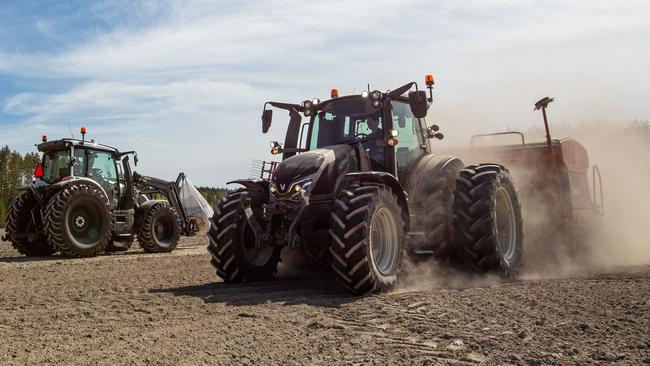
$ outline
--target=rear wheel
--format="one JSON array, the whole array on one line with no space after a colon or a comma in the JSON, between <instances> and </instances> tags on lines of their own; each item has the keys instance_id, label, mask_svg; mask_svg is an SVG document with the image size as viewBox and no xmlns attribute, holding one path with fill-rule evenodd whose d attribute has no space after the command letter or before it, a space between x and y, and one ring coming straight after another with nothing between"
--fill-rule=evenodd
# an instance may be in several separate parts
<instances>
[{"instance_id":1,"label":"rear wheel","mask_svg":"<svg viewBox=\"0 0 650 366\"><path fill-rule=\"evenodd\" d=\"M403 244L405 240L404 221L397 197L386 187L377 185L362 185L344 188L335 203L331 226L332 243L330 249L333 258L332 265L338 280L346 289L355 294L363 294L373 291L390 289L396 282L403 253Z\"/></svg>"},{"instance_id":2,"label":"rear wheel","mask_svg":"<svg viewBox=\"0 0 650 366\"><path fill-rule=\"evenodd\" d=\"M47 256L55 253L57 249L48 243L47 236L41 230L37 229L34 221L33 214L39 215L38 208L32 193L28 191L18 196L11 204L8 210L6 225L7 238L11 241L13 247L22 254L28 256Z\"/></svg>"},{"instance_id":3,"label":"rear wheel","mask_svg":"<svg viewBox=\"0 0 650 366\"><path fill-rule=\"evenodd\" d=\"M49 240L64 255L70 257L88 257L95 256L105 249L112 233L111 222L107 198L99 188L83 184L77 184L63 189L52 197L47 205L45 213L45 226Z\"/></svg>"},{"instance_id":4,"label":"rear wheel","mask_svg":"<svg viewBox=\"0 0 650 366\"><path fill-rule=\"evenodd\" d=\"M157 253L170 252L175 249L180 239L180 225L178 215L173 208L162 204L155 204L144 213L144 217L138 231L138 241L140 246L145 252L152 253Z\"/></svg>"},{"instance_id":5,"label":"rear wheel","mask_svg":"<svg viewBox=\"0 0 650 366\"><path fill-rule=\"evenodd\" d=\"M523 252L523 239L521 209L514 186L514 182L507 169L502 166L494 164L470 165L461 171L458 178L454 202L455 251L458 257L464 264L477 271L482 272L496 271L507 278L515 278L519 273L521 268Z\"/></svg>"},{"instance_id":6,"label":"rear wheel","mask_svg":"<svg viewBox=\"0 0 650 366\"><path fill-rule=\"evenodd\" d=\"M208 250L212 257L211 264L216 268L217 274L227 283L237 283L268 279L277 271L277 266L280 260L281 248L276 246L255 247L255 234L248 223L241 203L244 198L250 199L253 213L262 226L262 206L267 200L267 196L261 192L253 190L241 189L231 193L220 201L211 220L211 224L208 234L209 241Z\"/></svg>"},{"instance_id":7,"label":"rear wheel","mask_svg":"<svg viewBox=\"0 0 650 366\"><path fill-rule=\"evenodd\" d=\"M424 248L430 250L435 258L444 260L449 257L453 243L453 237L454 233L453 224L453 202L456 180L459 170L463 168L459 161L458 163L451 164L442 169L440 175L433 180L426 193L426 198L423 206L425 211L425 221L424 225L426 242Z\"/></svg>"}]
</instances>

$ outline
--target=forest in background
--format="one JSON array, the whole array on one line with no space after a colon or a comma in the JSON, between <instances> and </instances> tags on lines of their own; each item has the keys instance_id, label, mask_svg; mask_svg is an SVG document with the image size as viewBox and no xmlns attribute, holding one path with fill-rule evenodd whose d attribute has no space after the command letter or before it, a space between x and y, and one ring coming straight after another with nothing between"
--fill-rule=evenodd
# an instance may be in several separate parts
<instances>
[{"instance_id":1,"label":"forest in background","mask_svg":"<svg viewBox=\"0 0 650 366\"><path fill-rule=\"evenodd\" d=\"M0 149L0 227L4 227L8 208L13 200L19 193L20 188L28 184L32 179L35 168L40 158L38 153L28 153L24 155L10 149L7 145Z\"/></svg>"}]
</instances>

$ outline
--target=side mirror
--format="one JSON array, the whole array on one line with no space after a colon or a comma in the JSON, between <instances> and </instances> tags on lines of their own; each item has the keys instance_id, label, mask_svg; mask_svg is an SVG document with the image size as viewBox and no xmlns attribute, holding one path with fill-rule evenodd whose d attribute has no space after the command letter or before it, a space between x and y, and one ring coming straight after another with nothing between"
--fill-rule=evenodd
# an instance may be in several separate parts
<instances>
[{"instance_id":1,"label":"side mirror","mask_svg":"<svg viewBox=\"0 0 650 366\"><path fill-rule=\"evenodd\" d=\"M262 116L262 131L263 133L267 133L270 127L271 127L273 110L269 109L270 110L264 110Z\"/></svg>"},{"instance_id":2,"label":"side mirror","mask_svg":"<svg viewBox=\"0 0 650 366\"><path fill-rule=\"evenodd\" d=\"M428 106L426 92L424 91L414 91L409 93L409 103L411 110L413 114L416 118L423 118L427 115Z\"/></svg>"}]
</instances>

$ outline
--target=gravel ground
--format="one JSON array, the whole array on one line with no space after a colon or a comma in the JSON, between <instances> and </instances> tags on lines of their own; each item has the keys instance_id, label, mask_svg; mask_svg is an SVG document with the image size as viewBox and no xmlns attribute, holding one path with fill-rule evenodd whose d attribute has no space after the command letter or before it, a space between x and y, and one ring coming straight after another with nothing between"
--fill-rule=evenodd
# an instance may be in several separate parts
<instances>
[{"instance_id":1,"label":"gravel ground","mask_svg":"<svg viewBox=\"0 0 650 366\"><path fill-rule=\"evenodd\" d=\"M512 283L470 279L430 270L393 292L362 297L349 297L332 282L328 273L307 276L286 271L273 281L241 285L226 285L218 281L209 263L203 236L185 241L174 253L151 255L135 251L86 259L45 258L29 259L18 256L6 243L0 243L0 365L49 364L174 364L377 364L466 365L470 364L535 365L650 364L650 267L632 267L596 272L577 272L567 278L524 280Z\"/></svg>"}]
</instances>

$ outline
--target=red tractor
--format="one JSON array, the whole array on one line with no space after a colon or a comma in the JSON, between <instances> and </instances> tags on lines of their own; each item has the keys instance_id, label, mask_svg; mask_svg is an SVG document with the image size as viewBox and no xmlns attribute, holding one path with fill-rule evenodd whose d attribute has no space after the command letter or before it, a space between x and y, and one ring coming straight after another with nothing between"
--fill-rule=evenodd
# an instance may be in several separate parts
<instances>
[{"instance_id":1,"label":"red tractor","mask_svg":"<svg viewBox=\"0 0 650 366\"><path fill-rule=\"evenodd\" d=\"M471 149L453 152L467 162L485 160L494 161L509 167L515 180L524 212L524 219L527 224L526 241L530 243L537 241L549 241L565 245L568 253L574 255L585 249L588 234L599 224L604 213L602 179L597 165L590 166L587 151L583 145L571 138L555 139L551 137L546 111L553 98L546 97L537 102L534 109L542 111L545 130L546 141L529 143L522 132L512 131L476 135L471 138ZM507 136L516 136L522 141L518 144L480 147L476 145L479 140L487 138L499 138ZM589 175L591 169L592 190L589 186Z\"/></svg>"}]
</instances>

